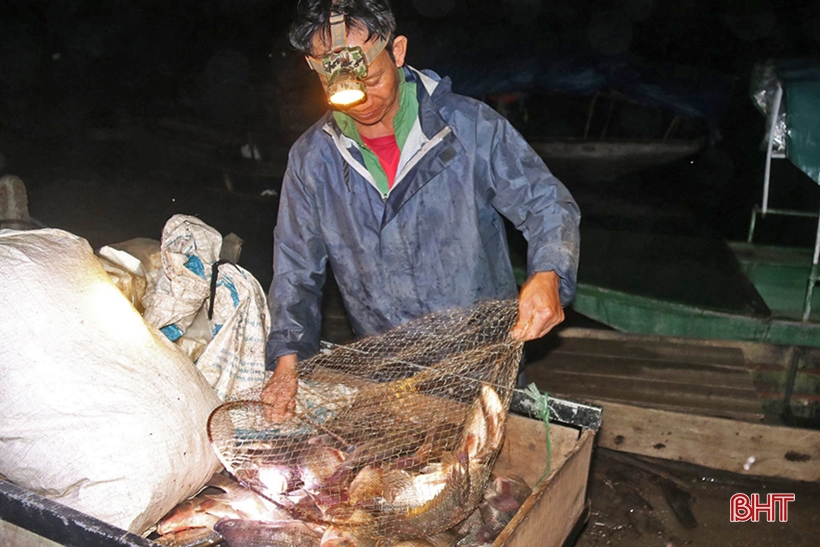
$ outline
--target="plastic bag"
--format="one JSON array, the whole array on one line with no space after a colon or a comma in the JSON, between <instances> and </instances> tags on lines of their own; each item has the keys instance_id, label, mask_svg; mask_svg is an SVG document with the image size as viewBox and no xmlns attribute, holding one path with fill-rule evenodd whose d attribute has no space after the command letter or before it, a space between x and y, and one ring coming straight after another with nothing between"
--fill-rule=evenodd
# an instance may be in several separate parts
<instances>
[{"instance_id":1,"label":"plastic bag","mask_svg":"<svg viewBox=\"0 0 820 547\"><path fill-rule=\"evenodd\" d=\"M265 344L271 321L265 292L250 272L237 265L219 262L222 240L220 233L195 217L175 214L167 223L163 231L161 248L162 274L149 284L143 303L147 320L156 326L189 355L222 400L230 399L234 394L261 386L265 380ZM211 286L216 289L211 303ZM216 275L215 286L211 282L215 271Z\"/></svg>"}]
</instances>

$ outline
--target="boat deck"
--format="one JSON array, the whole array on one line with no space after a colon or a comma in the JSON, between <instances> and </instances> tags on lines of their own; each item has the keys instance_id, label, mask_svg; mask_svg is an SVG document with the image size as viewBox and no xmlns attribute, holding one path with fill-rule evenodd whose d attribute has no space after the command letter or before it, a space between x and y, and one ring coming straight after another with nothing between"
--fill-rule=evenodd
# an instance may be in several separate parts
<instances>
[{"instance_id":1,"label":"boat deck","mask_svg":"<svg viewBox=\"0 0 820 547\"><path fill-rule=\"evenodd\" d=\"M543 390L559 396L571 394L576 399L600 402L613 402L693 414L700 414L752 421L763 421L764 411L743 352L739 347L697 343L654 336L639 336L600 330L571 328L561 331L560 335L552 338L553 345L547 354L526 369L527 378Z\"/></svg>"},{"instance_id":2,"label":"boat deck","mask_svg":"<svg viewBox=\"0 0 820 547\"><path fill-rule=\"evenodd\" d=\"M792 365L811 376L810 365L820 354L815 348L792 348L761 343L726 340L697 340L584 328L571 327L559 329L538 345L528 346L526 376L539 390L556 396L603 406L603 422L597 444L604 448L676 461L683 461L736 473L777 477L816 482L820 481L820 470L815 463L820 457L820 430L784 426L777 411L783 403L782 384L766 383Z\"/></svg>"}]
</instances>

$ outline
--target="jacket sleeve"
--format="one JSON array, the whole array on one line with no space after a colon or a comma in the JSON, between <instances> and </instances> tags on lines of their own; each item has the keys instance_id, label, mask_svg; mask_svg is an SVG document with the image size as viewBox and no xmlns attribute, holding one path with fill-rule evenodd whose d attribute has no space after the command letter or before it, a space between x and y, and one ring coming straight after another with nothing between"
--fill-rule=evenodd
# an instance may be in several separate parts
<instances>
[{"instance_id":1,"label":"jacket sleeve","mask_svg":"<svg viewBox=\"0 0 820 547\"><path fill-rule=\"evenodd\" d=\"M296 159L292 152L283 180L277 222L274 232L273 263L273 276L269 294L269 303L272 314L272 324L267 343L266 362L268 370L274 368L279 356L296 353L299 359L309 358L318 351L321 321L321 296L326 274L327 253L320 231L315 196L303 177L311 177L297 166L305 159Z\"/></svg>"},{"instance_id":2,"label":"jacket sleeve","mask_svg":"<svg viewBox=\"0 0 820 547\"><path fill-rule=\"evenodd\" d=\"M492 205L521 231L528 243L528 275L543 271L555 271L561 280L560 293L562 305L566 306L575 298L580 245L579 225L580 221L580 211L574 199L563 183L552 174L542 160L513 126L488 106L480 105L479 110L476 141L488 156L489 190Z\"/></svg>"}]
</instances>

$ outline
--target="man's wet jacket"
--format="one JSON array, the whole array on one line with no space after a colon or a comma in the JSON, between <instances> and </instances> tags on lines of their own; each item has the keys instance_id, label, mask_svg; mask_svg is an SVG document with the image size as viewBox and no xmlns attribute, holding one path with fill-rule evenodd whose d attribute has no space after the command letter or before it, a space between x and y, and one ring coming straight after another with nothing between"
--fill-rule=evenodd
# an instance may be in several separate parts
<instances>
[{"instance_id":1,"label":"man's wet jacket","mask_svg":"<svg viewBox=\"0 0 820 547\"><path fill-rule=\"evenodd\" d=\"M509 219L528 241L528 273L553 270L561 277L560 294L564 306L574 299L578 261L580 213L573 198L512 126L485 103L451 93L449 79L404 68L406 80L417 82L419 117L404 145L394 187L384 197L365 167L357 143L342 134L330 113L305 132L292 147L282 189L277 223L274 233L274 274L269 297L274 320L267 347L268 368L273 368L278 357L295 352L301 360L318 351L322 289L328 262L340 288L347 313L356 336L377 334L434 311L466 306L482 300L515 298L518 292L511 265L503 218Z\"/></svg>"}]
</instances>

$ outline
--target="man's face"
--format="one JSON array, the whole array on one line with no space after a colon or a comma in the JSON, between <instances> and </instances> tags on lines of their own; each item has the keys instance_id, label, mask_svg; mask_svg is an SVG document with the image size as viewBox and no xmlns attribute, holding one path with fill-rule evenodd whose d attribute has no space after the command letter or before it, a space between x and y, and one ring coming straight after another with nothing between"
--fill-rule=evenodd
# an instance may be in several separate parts
<instances>
[{"instance_id":1,"label":"man's face","mask_svg":"<svg viewBox=\"0 0 820 547\"><path fill-rule=\"evenodd\" d=\"M399 82L398 67L403 66L406 47L406 37L398 36L394 38L393 49L394 59L391 58L386 49L381 51L368 67L368 72L364 82L366 89L366 97L365 101L349 108L345 108L344 112L349 115L359 124L368 126L392 120L398 110L398 95ZM348 46L361 46L364 51L372 45L372 41L366 41L367 35L367 30L348 26L347 42ZM330 50L330 44L324 43L318 33L313 38L313 51L315 59L319 59ZM324 73L317 73L322 84L326 88L328 83Z\"/></svg>"}]
</instances>

